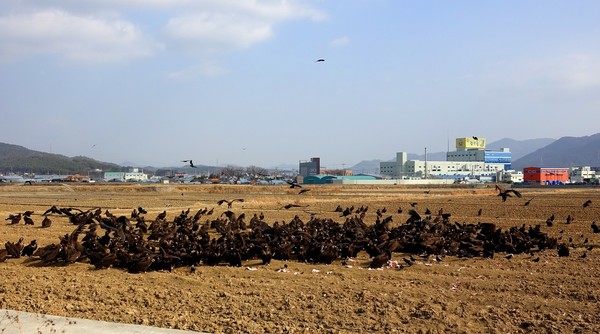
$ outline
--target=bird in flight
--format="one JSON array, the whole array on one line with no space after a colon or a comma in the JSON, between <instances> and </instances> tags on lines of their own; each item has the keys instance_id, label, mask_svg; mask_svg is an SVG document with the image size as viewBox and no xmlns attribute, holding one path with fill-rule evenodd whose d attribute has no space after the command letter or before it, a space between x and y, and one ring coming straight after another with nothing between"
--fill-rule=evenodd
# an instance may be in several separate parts
<instances>
[{"instance_id":1,"label":"bird in flight","mask_svg":"<svg viewBox=\"0 0 600 334\"><path fill-rule=\"evenodd\" d=\"M295 180L286 180L286 181L290 186L290 188L302 188L302 186Z\"/></svg>"},{"instance_id":2,"label":"bird in flight","mask_svg":"<svg viewBox=\"0 0 600 334\"><path fill-rule=\"evenodd\" d=\"M240 198L238 199L233 199L229 201L225 199L220 200L216 203L219 205L222 205L223 203L227 203L227 207L230 209L235 201L244 202L244 199Z\"/></svg>"},{"instance_id":3,"label":"bird in flight","mask_svg":"<svg viewBox=\"0 0 600 334\"><path fill-rule=\"evenodd\" d=\"M496 189L500 192L496 195L502 197L502 201L505 202L508 196L509 197L513 197L509 194L512 193L517 197L521 198L522 196L523 195L519 192L513 189L503 189L497 186L496 185Z\"/></svg>"},{"instance_id":4,"label":"bird in flight","mask_svg":"<svg viewBox=\"0 0 600 334\"><path fill-rule=\"evenodd\" d=\"M182 162L189 162L189 166L193 168L197 168L198 167L194 165L192 160L191 159L189 160L182 160Z\"/></svg>"},{"instance_id":5,"label":"bird in flight","mask_svg":"<svg viewBox=\"0 0 600 334\"><path fill-rule=\"evenodd\" d=\"M317 59L316 62L323 62L326 60L324 59L320 58L322 59Z\"/></svg>"}]
</instances>

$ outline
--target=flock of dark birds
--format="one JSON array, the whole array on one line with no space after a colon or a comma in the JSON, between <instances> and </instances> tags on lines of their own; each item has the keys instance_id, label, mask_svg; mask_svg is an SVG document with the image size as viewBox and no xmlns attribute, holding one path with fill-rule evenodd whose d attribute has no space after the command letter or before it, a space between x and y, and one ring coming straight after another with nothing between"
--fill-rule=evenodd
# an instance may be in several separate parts
<instances>
[{"instance_id":1,"label":"flock of dark birds","mask_svg":"<svg viewBox=\"0 0 600 334\"><path fill-rule=\"evenodd\" d=\"M195 212L183 211L169 220L165 210L151 220L146 218L148 213L143 207L134 208L129 216L118 216L100 208L85 210L74 208L53 206L43 213L42 227L48 228L52 226L51 216L64 216L75 226L72 232L59 238L59 242L39 247L35 239L27 243L22 237L16 242L5 242L5 249L0 249L0 263L9 258L31 257L40 261L42 265L66 265L78 262L86 262L98 268L121 268L133 273L160 270L172 270L177 267L189 266L193 272L198 265L214 266L219 265L241 266L246 260L259 260L266 265L273 259L285 261L291 260L319 264L329 264L354 258L363 250L371 257L369 268L382 268L392 259L392 253L407 253L400 268L415 264L417 260L414 256L427 260L441 261L444 256L493 258L496 253L504 253L507 260L515 254L528 253L532 255L547 249L557 250L559 256L569 256L569 248L577 247L571 239L568 244L543 232L540 225L515 227L503 230L492 223L465 223L451 222L451 214L441 209L434 214L428 208L422 213L416 212L417 202L409 203L408 219L400 225L393 224L394 216L389 214L386 208L377 209L374 223L369 224L364 221L369 208L364 205L358 208L337 206L334 210L343 222L312 216L306 221L297 216L288 221L267 223L262 213L249 218L243 213L238 214L231 210L235 202L245 202L241 197L231 200L221 199L216 205L226 204L228 210L216 217L213 209L204 208ZM23 220L26 225L34 225L32 218L33 210L8 216L9 224L18 224ZM516 190L497 188L503 201L512 196L522 197ZM594 233L600 233L600 228L594 221L591 226ZM547 226L553 226L554 214L546 222ZM290 183L290 188L302 188L298 183ZM303 206L289 204L281 209ZM592 204L589 200L583 204L584 209ZM403 209L397 209L396 213L401 214Z\"/></svg>"}]
</instances>

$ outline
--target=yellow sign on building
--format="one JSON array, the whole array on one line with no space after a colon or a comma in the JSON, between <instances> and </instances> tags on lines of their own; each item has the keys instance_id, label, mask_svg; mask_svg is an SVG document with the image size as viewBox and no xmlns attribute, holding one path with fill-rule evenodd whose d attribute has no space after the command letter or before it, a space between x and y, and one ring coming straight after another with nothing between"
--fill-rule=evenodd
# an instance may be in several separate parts
<instances>
[{"instance_id":1,"label":"yellow sign on building","mask_svg":"<svg viewBox=\"0 0 600 334\"><path fill-rule=\"evenodd\" d=\"M459 148L466 149L485 149L486 145L486 140L485 138L475 137L466 137L464 138L456 138L456 148L459 149Z\"/></svg>"}]
</instances>

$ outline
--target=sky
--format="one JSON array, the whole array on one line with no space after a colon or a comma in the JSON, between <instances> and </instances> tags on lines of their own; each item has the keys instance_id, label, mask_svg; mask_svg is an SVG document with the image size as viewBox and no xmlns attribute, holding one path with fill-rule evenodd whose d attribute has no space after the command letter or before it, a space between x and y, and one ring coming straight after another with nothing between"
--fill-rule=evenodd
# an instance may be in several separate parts
<instances>
[{"instance_id":1,"label":"sky","mask_svg":"<svg viewBox=\"0 0 600 334\"><path fill-rule=\"evenodd\" d=\"M30 149L72 156L84 155L102 161L160 167L186 165L180 160L193 159L194 164L275 167L319 157L324 168L346 168L363 160L392 159L398 151L417 153L446 151L456 137L483 136L489 143L503 138L526 139L592 135L600 130L600 1L506 0L501 1L297 0L4 0L0 1L0 142L24 146Z\"/></svg>"}]
</instances>

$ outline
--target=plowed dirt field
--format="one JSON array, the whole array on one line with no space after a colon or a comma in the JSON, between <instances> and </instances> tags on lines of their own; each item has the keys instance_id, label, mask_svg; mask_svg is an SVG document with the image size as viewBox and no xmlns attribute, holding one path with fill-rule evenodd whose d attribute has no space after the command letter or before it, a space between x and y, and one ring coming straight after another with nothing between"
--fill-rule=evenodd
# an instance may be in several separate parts
<instances>
[{"instance_id":1,"label":"plowed dirt field","mask_svg":"<svg viewBox=\"0 0 600 334\"><path fill-rule=\"evenodd\" d=\"M520 188L523 198L511 197L504 203L493 186L484 188L414 188L395 186L304 186L312 190L303 194L286 186L88 184L0 185L0 215L2 219L32 209L35 225L0 223L0 250L8 242L17 242L21 236L27 243L35 238L40 246L58 242L60 237L75 229L65 216L49 215L53 222L50 228L41 228L42 214L52 206L109 210L115 215L129 216L133 208L141 206L147 210L146 219L150 221L165 210L169 219L188 209L214 208L215 218L228 208L215 204L222 199L244 198L244 202L235 202L230 210L248 217L262 212L267 223L288 221L296 215L308 222L311 214L343 223L344 219L334 209L338 206L369 206L364 222L374 222L376 209L386 208L396 227L408 220L409 202L417 202L415 209L422 214L428 209L435 213L441 208L452 214L451 221L462 223L492 222L502 229L541 224L542 231L570 245L570 257L559 257L555 248L534 254L517 254L508 260L501 252L491 258L460 258L444 256L441 262L417 258L417 264L401 269L369 270L370 258L363 251L356 258L324 265L275 260L264 266L260 260L246 261L242 267L216 266L180 267L173 270L132 274L118 268L98 269L86 262L63 265L42 266L36 257L7 258L0 266L0 308L134 324L221 333L369 333L600 333L600 233L592 233L592 220L600 221L600 188ZM553 214L556 218L552 227L547 226L544 221ZM394 253L392 258L401 261L408 254ZM575 218L571 224L565 224L568 214ZM287 203L302 206L283 209ZM586 200L592 200L591 206L582 207Z\"/></svg>"}]
</instances>

